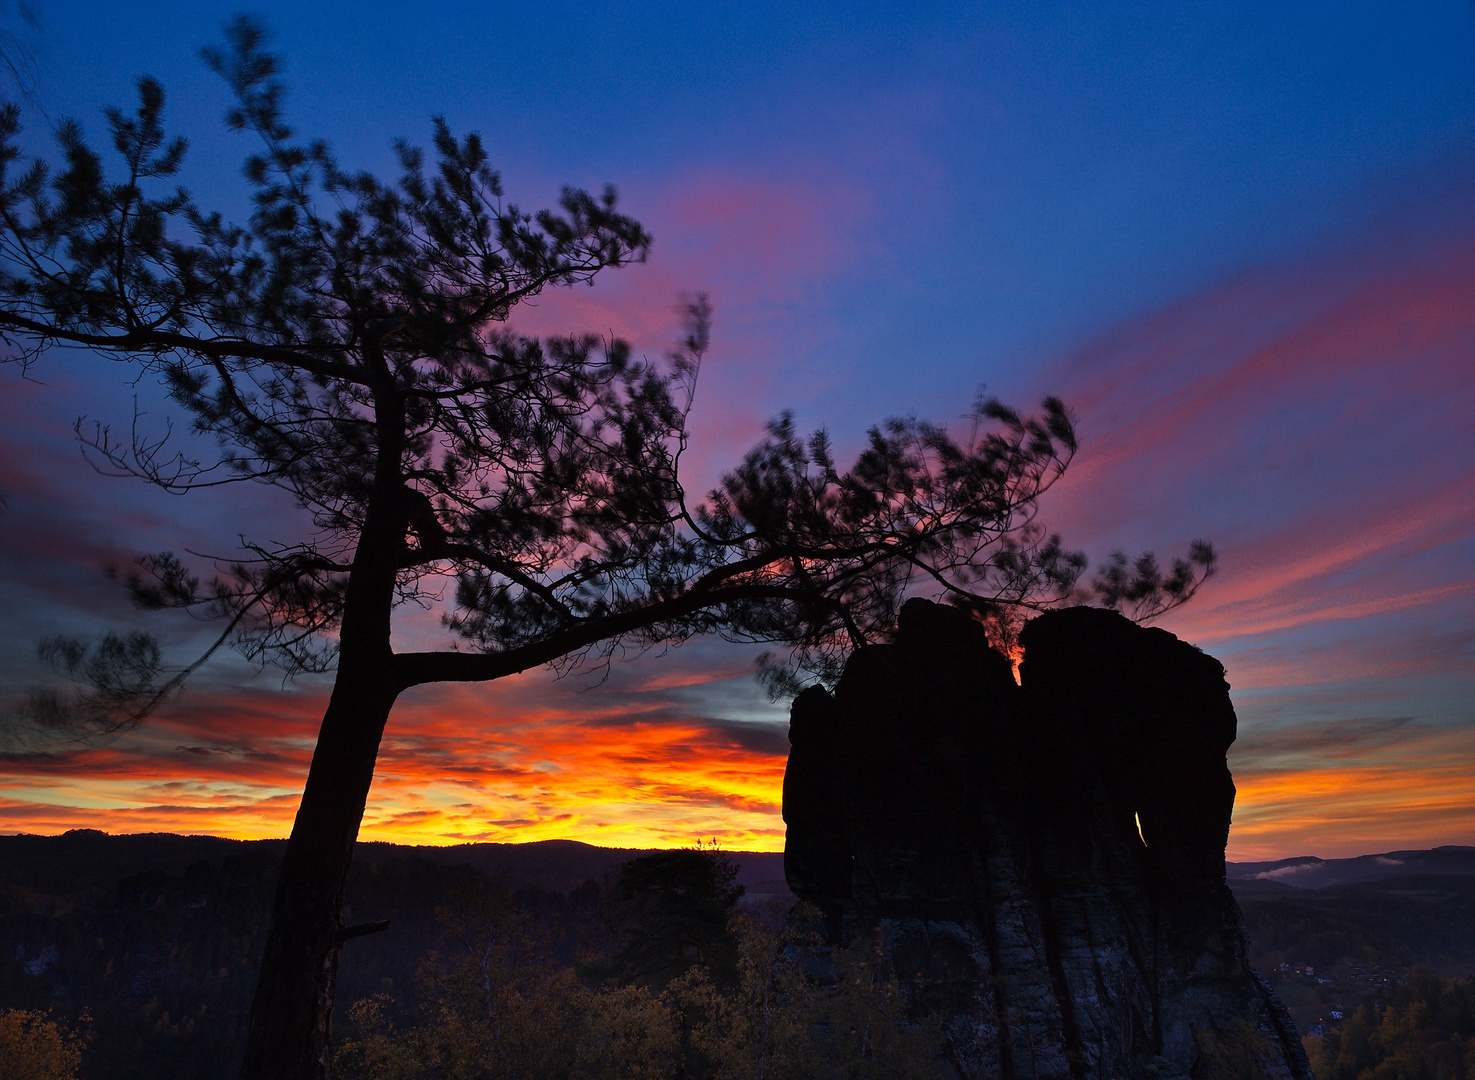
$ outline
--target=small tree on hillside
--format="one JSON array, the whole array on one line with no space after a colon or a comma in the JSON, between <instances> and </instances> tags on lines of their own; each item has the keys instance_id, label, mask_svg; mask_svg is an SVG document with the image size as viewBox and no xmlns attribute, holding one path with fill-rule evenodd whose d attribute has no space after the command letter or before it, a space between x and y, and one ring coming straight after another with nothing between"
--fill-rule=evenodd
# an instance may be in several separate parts
<instances>
[{"instance_id":1,"label":"small tree on hillside","mask_svg":"<svg viewBox=\"0 0 1475 1080\"><path fill-rule=\"evenodd\" d=\"M612 955L582 966L581 973L594 979L661 987L694 965L700 965L724 983L736 978L737 960L736 941L729 929L729 917L746 890L736 882L738 865L714 846L654 852L622 863L611 887L617 907L622 939Z\"/></svg>"},{"instance_id":2,"label":"small tree on hillside","mask_svg":"<svg viewBox=\"0 0 1475 1080\"><path fill-rule=\"evenodd\" d=\"M245 1076L275 1080L326 1076L344 883L385 725L398 694L424 682L493 680L542 665L603 658L619 641L660 642L711 631L786 644L821 675L848 649L887 636L904 595L922 589L977 607L1046 605L1069 599L1084 563L1035 523L1037 501L1068 465L1077 445L1067 410L1052 398L1035 419L983 400L963 436L909 419L878 428L850 471L839 472L823 434L803 441L785 418L707 501L691 506L677 472L711 312L702 298L687 304L688 337L664 367L637 360L624 343L583 336L534 341L501 327L518 301L644 258L651 239L614 198L566 188L557 209L529 215L507 201L478 136L456 137L438 120L432 157L401 143L395 182L343 169L323 142L298 142L281 117L282 88L258 27L242 19L228 29L228 49L205 53L236 97L227 122L261 142L244 167L256 209L245 227L203 210L174 182L187 148L164 132L162 88L141 79L136 112L107 112L116 177L74 122L57 127L63 167L21 160L18 109L0 111L0 329L14 362L26 366L51 344L82 346L164 386L200 436L183 449L139 435L120 442L104 427L85 441L99 463L175 492L248 481L284 489L304 514L297 536L246 540L243 555L204 579L169 552L142 559L128 583L142 607L186 609L222 620L221 642L292 672L335 672L333 688L282 868L250 1024ZM114 636L95 648L52 642L51 659L95 688L74 702L38 699L32 713L66 727L117 730L136 722L191 670L169 674L149 640ZM399 604L439 602L447 581L446 624L470 648L398 653L391 644L392 614ZM1209 566L1206 558L1147 590L1169 604L1186 599Z\"/></svg>"}]
</instances>

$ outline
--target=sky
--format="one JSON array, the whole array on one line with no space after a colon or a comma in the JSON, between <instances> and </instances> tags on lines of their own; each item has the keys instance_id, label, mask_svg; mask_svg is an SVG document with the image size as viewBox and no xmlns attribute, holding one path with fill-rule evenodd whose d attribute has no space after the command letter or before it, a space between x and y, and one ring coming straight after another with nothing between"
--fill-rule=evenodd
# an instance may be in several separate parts
<instances>
[{"instance_id":1,"label":"sky","mask_svg":"<svg viewBox=\"0 0 1475 1080\"><path fill-rule=\"evenodd\" d=\"M1161 625L1224 661L1240 726L1230 759L1238 790L1228 857L1339 856L1475 842L1475 211L1475 10L1463 0L1391 3L441 4L409 21L401 4L258 5L286 62L289 115L300 131L328 139L346 164L390 172L395 137L427 142L433 115L483 134L512 199L528 209L552 203L562 185L618 185L623 206L656 236L649 263L605 274L594 288L545 294L513 317L524 333L614 332L656 357L677 338L677 297L705 289L717 315L693 415L692 490L711 484L784 408L852 453L870 425L897 413L956 423L980 385L1023 407L1056 393L1077 415L1081 453L1042 509L1045 522L1097 561L1118 549L1174 554L1201 536L1219 548L1221 572ZM676 846L711 837L734 849L779 850L787 705L764 698L747 648L701 640L560 680L541 670L489 685L417 688L392 715L361 836L410 844L571 838L614 847ZM42 676L34 644L49 634L149 628L180 664L205 640L198 624L134 612L104 569L164 548L229 555L241 537L291 536L302 527L289 504L266 489L176 497L95 472L79 455L73 423L167 424L170 409L155 389L83 351L54 350L24 380L0 370L0 694L14 701ZM328 686L222 658L149 723L104 747L0 756L0 832L170 831L264 838L289 831ZM129 102L140 73L165 83L169 123L192 140L184 179L202 204L246 216L239 163L251 146L221 126L227 95L197 57L235 9L217 4L44 2L37 28L7 22L36 56L26 145L44 153L50 124L74 116L96 136L105 104ZM396 625L396 641L423 647L440 633L433 615L408 613Z\"/></svg>"}]
</instances>

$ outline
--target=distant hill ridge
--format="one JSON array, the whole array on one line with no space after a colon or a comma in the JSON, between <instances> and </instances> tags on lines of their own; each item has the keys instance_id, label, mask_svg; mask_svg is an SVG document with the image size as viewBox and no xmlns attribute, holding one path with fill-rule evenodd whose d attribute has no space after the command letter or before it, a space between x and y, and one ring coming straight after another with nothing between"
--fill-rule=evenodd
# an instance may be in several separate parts
<instances>
[{"instance_id":1,"label":"distant hill ridge","mask_svg":"<svg viewBox=\"0 0 1475 1080\"><path fill-rule=\"evenodd\" d=\"M229 856L280 856L286 840L236 840L213 836L164 833L114 834L84 828L55 836L27 834L0 836L0 883L19 882L48 891L84 891L90 886L110 890L118 879L151 870L177 875L201 860L217 864ZM505 875L510 887L535 886L558 892L569 892L591 878L598 880L622 863L654 849L603 848L573 840L548 840L523 843L474 843L446 846L415 846L365 840L356 845L356 863L422 859L442 866L469 865L489 875ZM785 894L782 852L728 852L739 868L738 880L752 894Z\"/></svg>"},{"instance_id":2,"label":"distant hill ridge","mask_svg":"<svg viewBox=\"0 0 1475 1080\"><path fill-rule=\"evenodd\" d=\"M1475 876L1475 847L1450 845L1425 850L1404 850L1347 858L1324 860L1311 855L1264 862L1226 863L1230 885L1238 890L1243 884L1256 883L1262 891L1266 886L1282 885L1289 888L1314 889L1392 878L1435 875L1444 876Z\"/></svg>"},{"instance_id":3,"label":"distant hill ridge","mask_svg":"<svg viewBox=\"0 0 1475 1080\"><path fill-rule=\"evenodd\" d=\"M255 852L274 856L284 848L285 840L236 840L213 836L165 833L113 834L84 828L52 837L25 833L0 837L0 879L38 884L111 887L119 878L156 869L178 875L201 859L216 863L228 856ZM521 843L470 843L446 846L417 846L365 840L357 845L355 859L369 863L421 858L439 865L470 865L488 874L505 875L509 884L567 892L591 878L598 880L625 861L654 849L605 848L573 840L544 840ZM1432 875L1475 876L1475 846L1448 845L1426 850L1403 850L1338 859L1302 856L1270 861L1225 864L1235 892L1260 894L1287 889L1317 889L1389 878ZM739 880L751 893L786 894L782 852L726 852L739 865Z\"/></svg>"}]
</instances>

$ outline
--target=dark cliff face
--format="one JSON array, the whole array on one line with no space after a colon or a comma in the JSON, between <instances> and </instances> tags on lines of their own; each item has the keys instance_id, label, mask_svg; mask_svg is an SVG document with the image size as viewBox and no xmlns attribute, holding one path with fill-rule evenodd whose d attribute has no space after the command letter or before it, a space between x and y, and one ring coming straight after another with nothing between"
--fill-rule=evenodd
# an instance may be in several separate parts
<instances>
[{"instance_id":1,"label":"dark cliff face","mask_svg":"<svg viewBox=\"0 0 1475 1080\"><path fill-rule=\"evenodd\" d=\"M1210 1077L1255 1067L1266 1077L1310 1077L1305 1058L1284 1008L1248 965L1238 908L1224 883L1224 854L1235 790L1224 756L1235 735L1235 718L1221 664L1162 630L1142 628L1113 612L1078 607L1033 619L1022 634L1021 686L976 622L951 609L914 599L903 609L896 643L860 649L851 659L833 695L813 688L794 700L784 798L786 874L793 892L823 909L835 945L859 938L879 947L919 1007L943 1019L955 1067L969 1077Z\"/></svg>"}]
</instances>

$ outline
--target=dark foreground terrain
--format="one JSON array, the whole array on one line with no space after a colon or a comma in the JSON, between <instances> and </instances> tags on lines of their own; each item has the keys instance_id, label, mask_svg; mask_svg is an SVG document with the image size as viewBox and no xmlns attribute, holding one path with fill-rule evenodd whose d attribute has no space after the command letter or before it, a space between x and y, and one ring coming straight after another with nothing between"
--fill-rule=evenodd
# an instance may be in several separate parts
<instances>
[{"instance_id":1,"label":"dark foreground terrain","mask_svg":"<svg viewBox=\"0 0 1475 1080\"><path fill-rule=\"evenodd\" d=\"M1399 851L1332 861L1305 857L1268 862L1228 864L1229 882L1242 909L1251 944L1251 964L1267 977L1304 1031L1335 1026L1364 1003L1378 1000L1416 968L1451 977L1475 974L1475 847L1448 846L1425 851Z\"/></svg>"},{"instance_id":2,"label":"dark foreground terrain","mask_svg":"<svg viewBox=\"0 0 1475 1080\"><path fill-rule=\"evenodd\" d=\"M1251 945L1250 963L1267 977L1303 1032L1335 1026L1364 1003L1377 1000L1417 969L1451 977L1475 974L1475 877L1422 875L1379 879L1312 889L1289 889L1281 893L1259 893L1241 888L1237 893Z\"/></svg>"},{"instance_id":3,"label":"dark foreground terrain","mask_svg":"<svg viewBox=\"0 0 1475 1080\"><path fill-rule=\"evenodd\" d=\"M118 836L80 829L63 836L0 836L0 1009L46 1010L71 1020L85 1015L92 1040L82 1071L87 1078L141 1080L230 1076L239 1068L243 1035L283 843L161 834ZM518 909L539 927L539 944L551 962L567 966L609 949L608 878L624 862L647 852L552 841L520 845L483 844L444 848L361 843L349 883L346 918L349 923L390 921L389 931L355 939L344 947L337 1000L340 1021L355 1002L376 995L391 996L396 1017L413 1017L419 1005L416 973L448 935L447 912L495 883L514 895ZM780 853L734 853L745 906L757 907L794 902L783 881Z\"/></svg>"},{"instance_id":4,"label":"dark foreground terrain","mask_svg":"<svg viewBox=\"0 0 1475 1080\"><path fill-rule=\"evenodd\" d=\"M90 1041L82 1074L95 1080L212 1078L234 1074L282 844L167 835L119 836L79 830L59 837L0 836L0 1008L40 1009L70 1020L86 1015ZM1376 1003L1417 970L1450 977L1475 974L1475 848L1445 848L1334 862L1277 876L1276 870L1307 861L1230 865L1229 873L1252 941L1251 960L1288 1004L1300 1030L1336 1029L1364 1003ZM609 875L639 852L602 849L570 842L430 848L361 844L349 890L349 922L390 921L389 931L352 940L344 949L339 996L340 1015L361 1000L384 994L390 1020L409 1024L421 1006L422 969L428 956L445 946L458 902L499 880L536 936L545 962L565 967L611 951ZM790 905L778 854L731 853L748 906ZM1320 885L1317 874L1338 882L1318 888L1295 887L1283 879Z\"/></svg>"}]
</instances>

